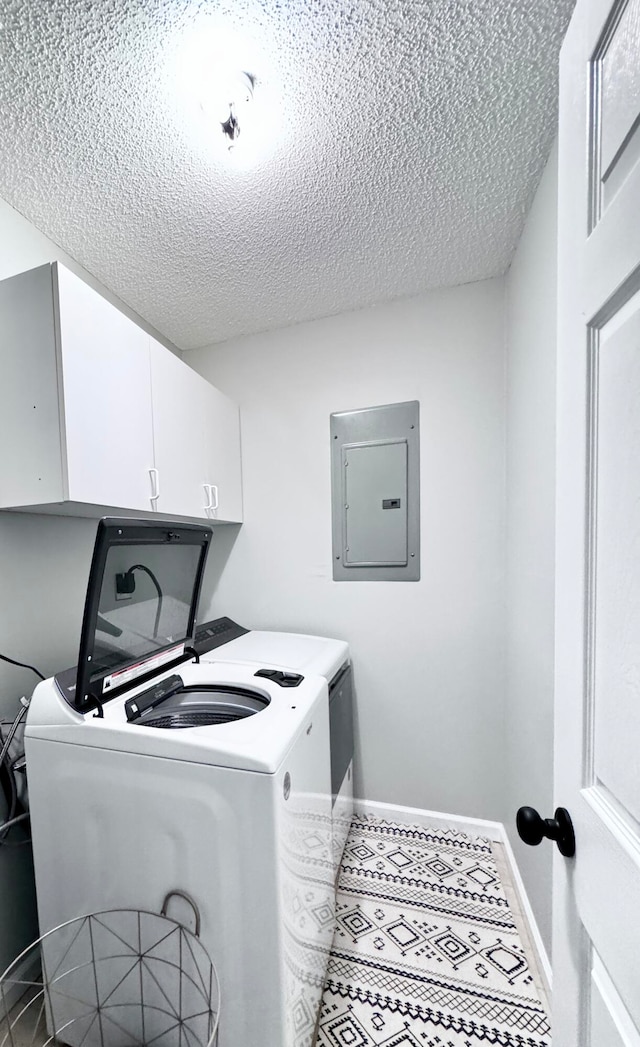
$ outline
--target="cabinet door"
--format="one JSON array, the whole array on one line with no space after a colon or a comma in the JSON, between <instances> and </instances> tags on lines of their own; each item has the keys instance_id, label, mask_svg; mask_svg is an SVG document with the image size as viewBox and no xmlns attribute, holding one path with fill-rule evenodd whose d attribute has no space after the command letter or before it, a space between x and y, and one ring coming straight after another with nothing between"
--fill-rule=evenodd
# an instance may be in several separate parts
<instances>
[{"instance_id":1,"label":"cabinet door","mask_svg":"<svg viewBox=\"0 0 640 1047\"><path fill-rule=\"evenodd\" d=\"M76 276L58 264L57 269L59 317L59 379L61 386L66 466L66 495L72 501L135 509L150 509L150 470L153 464L153 452L148 335Z\"/></svg>"},{"instance_id":2,"label":"cabinet door","mask_svg":"<svg viewBox=\"0 0 640 1047\"><path fill-rule=\"evenodd\" d=\"M204 384L204 439L206 451L206 469L207 481L212 487L211 506L218 506L209 510L210 518L233 522L242 522L242 499L239 410L237 405L212 385L201 379Z\"/></svg>"},{"instance_id":3,"label":"cabinet door","mask_svg":"<svg viewBox=\"0 0 640 1047\"><path fill-rule=\"evenodd\" d=\"M157 512L204 518L208 516L206 508L210 498L207 491L206 458L202 422L204 412L202 383L203 379L154 339L150 339L154 447L159 497L154 501Z\"/></svg>"}]
</instances>

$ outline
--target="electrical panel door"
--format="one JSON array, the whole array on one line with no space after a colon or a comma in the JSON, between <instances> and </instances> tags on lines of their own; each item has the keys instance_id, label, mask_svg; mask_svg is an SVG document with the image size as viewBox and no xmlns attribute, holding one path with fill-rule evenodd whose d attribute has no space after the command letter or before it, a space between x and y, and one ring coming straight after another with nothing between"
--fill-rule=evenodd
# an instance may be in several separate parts
<instances>
[{"instance_id":1,"label":"electrical panel door","mask_svg":"<svg viewBox=\"0 0 640 1047\"><path fill-rule=\"evenodd\" d=\"M411 402L338 413L331 416L333 523L333 580L418 580L420 575L419 556L419 403Z\"/></svg>"},{"instance_id":2,"label":"electrical panel door","mask_svg":"<svg viewBox=\"0 0 640 1047\"><path fill-rule=\"evenodd\" d=\"M405 566L407 562L407 440L379 441L344 446L343 451L345 499L344 514L344 558L346 564L364 566Z\"/></svg>"}]
</instances>

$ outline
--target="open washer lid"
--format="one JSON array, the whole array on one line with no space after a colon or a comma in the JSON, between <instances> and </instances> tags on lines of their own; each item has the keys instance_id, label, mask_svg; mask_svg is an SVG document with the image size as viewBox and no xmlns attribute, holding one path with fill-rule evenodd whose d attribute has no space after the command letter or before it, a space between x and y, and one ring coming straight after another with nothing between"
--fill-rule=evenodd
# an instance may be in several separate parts
<instances>
[{"instance_id":1,"label":"open washer lid","mask_svg":"<svg viewBox=\"0 0 640 1047\"><path fill-rule=\"evenodd\" d=\"M84 612L75 687L71 682L73 671L69 671L56 680L67 701L80 711L95 708L127 688L184 659L186 649L193 644L196 614L203 574L212 532L206 525L174 524L160 521L104 518L99 523L91 566Z\"/></svg>"}]
</instances>

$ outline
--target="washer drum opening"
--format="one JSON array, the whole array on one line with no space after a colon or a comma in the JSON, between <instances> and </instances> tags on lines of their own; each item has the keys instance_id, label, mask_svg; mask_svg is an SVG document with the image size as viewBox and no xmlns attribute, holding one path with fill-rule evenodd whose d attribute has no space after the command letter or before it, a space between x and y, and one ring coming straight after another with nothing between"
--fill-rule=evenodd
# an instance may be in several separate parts
<instances>
[{"instance_id":1,"label":"washer drum opening","mask_svg":"<svg viewBox=\"0 0 640 1047\"><path fill-rule=\"evenodd\" d=\"M183 688L169 697L160 705L143 714L136 722L138 725L166 729L178 729L225 724L249 717L266 709L269 703L269 698L261 692L244 688L219 685L203 685Z\"/></svg>"}]
</instances>

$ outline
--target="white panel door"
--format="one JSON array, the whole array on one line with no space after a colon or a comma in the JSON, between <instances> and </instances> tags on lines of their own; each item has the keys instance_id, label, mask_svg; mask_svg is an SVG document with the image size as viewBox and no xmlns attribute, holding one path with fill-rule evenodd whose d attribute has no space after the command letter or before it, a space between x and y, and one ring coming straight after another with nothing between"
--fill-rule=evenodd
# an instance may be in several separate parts
<instances>
[{"instance_id":1,"label":"white panel door","mask_svg":"<svg viewBox=\"0 0 640 1047\"><path fill-rule=\"evenodd\" d=\"M208 516L207 506L211 503L208 487L206 444L203 423L204 406L203 379L166 348L151 337L150 342L153 415L153 431L157 492L158 497L153 500L153 508L160 513L204 518Z\"/></svg>"},{"instance_id":2,"label":"white panel door","mask_svg":"<svg viewBox=\"0 0 640 1047\"><path fill-rule=\"evenodd\" d=\"M201 378L202 383L204 439L207 459L206 466L210 497L209 518L232 522L242 522L242 501L240 434L239 409L237 405L217 389Z\"/></svg>"},{"instance_id":3,"label":"white panel door","mask_svg":"<svg viewBox=\"0 0 640 1047\"><path fill-rule=\"evenodd\" d=\"M66 448L66 477L67 497L73 501L133 509L149 509L149 470L153 464L153 453L148 335L75 275L58 264L57 273L59 297L59 376L63 401L63 419Z\"/></svg>"},{"instance_id":4,"label":"white panel door","mask_svg":"<svg viewBox=\"0 0 640 1047\"><path fill-rule=\"evenodd\" d=\"M560 1047L636 1047L640 1044L640 0L578 0L561 58L559 185L559 324L556 642L556 803L569 808L576 831L576 859L554 858L554 1042Z\"/></svg>"}]
</instances>

